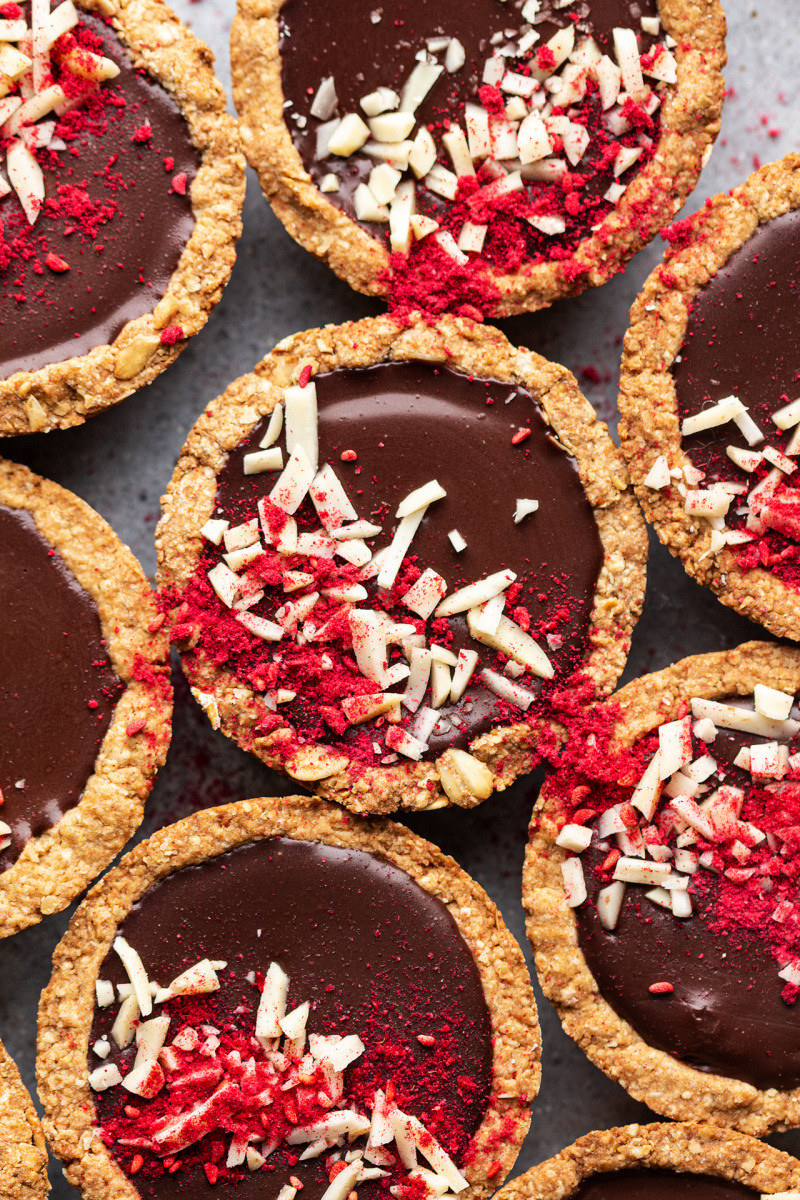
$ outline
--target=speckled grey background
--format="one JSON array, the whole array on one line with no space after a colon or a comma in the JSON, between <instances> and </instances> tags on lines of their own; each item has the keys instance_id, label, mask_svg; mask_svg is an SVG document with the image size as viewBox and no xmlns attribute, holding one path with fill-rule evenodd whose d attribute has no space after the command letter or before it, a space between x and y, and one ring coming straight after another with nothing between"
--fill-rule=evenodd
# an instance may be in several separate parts
<instances>
[{"instance_id":1,"label":"speckled grey background","mask_svg":"<svg viewBox=\"0 0 800 1200\"><path fill-rule=\"evenodd\" d=\"M206 327L169 371L147 389L83 427L67 432L5 440L0 451L71 488L99 510L152 574L155 566L153 535L161 495L188 429L206 404L285 335L303 328L375 314L379 306L353 293L295 245L274 218L251 175L238 260L227 293ZM727 0L729 30L728 98L717 148L685 212L699 209L706 196L735 185L755 167L800 146L800 0ZM509 319L502 324L509 338L573 369L600 414L613 425L620 348L630 302L662 251L660 241L634 258L626 273L605 287L540 314ZM285 783L211 730L176 675L176 708L173 745L149 802L141 836L202 806L287 790ZM517 1164L517 1172L551 1155L584 1132L651 1116L591 1065L562 1031L553 1010L540 998L545 1070L530 1133ZM537 774L477 809L417 816L406 823L450 852L487 889L520 942L525 942L520 877L527 822L539 780ZM625 678L665 666L688 653L724 648L762 634L759 628L731 613L687 577L662 547L653 542L645 611L637 628ZM0 1034L33 1093L36 1011L39 994L48 979L52 952L67 923L71 910L0 943ZM234 0L176 0L175 9L214 50L222 80L229 88L228 33ZM75 1196L54 1160L52 1170L54 1200ZM779 1135L769 1140L800 1155L799 1132Z\"/></svg>"}]
</instances>

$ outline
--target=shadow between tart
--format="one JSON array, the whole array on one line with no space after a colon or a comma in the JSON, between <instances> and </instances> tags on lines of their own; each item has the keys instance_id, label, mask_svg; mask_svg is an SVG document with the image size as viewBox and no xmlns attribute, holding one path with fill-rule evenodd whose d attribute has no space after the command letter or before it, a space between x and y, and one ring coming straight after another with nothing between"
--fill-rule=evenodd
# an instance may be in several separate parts
<instances>
[{"instance_id":1,"label":"shadow between tart","mask_svg":"<svg viewBox=\"0 0 800 1200\"><path fill-rule=\"evenodd\" d=\"M724 547L717 553L711 552L711 528L707 522L684 512L684 499L675 488L656 490L644 482L657 457L665 456L670 467L681 469L692 464L682 445L673 367L683 345L692 304L704 287L762 225L800 207L800 155L794 153L761 168L729 194L718 194L685 222L661 264L650 275L631 309L631 324L625 336L619 396L621 445L638 499L659 538L696 581L712 590L721 602L780 637L800 639L796 591L761 566L744 570L737 565L738 548Z\"/></svg>"},{"instance_id":2,"label":"shadow between tart","mask_svg":"<svg viewBox=\"0 0 800 1200\"><path fill-rule=\"evenodd\" d=\"M643 601L647 546L645 528L617 450L568 370L524 349L515 349L499 331L461 318L443 318L433 325L417 314L403 326L389 316L287 336L251 373L234 382L197 422L186 443L163 502L163 515L157 531L160 590L173 589L178 598L196 571L204 545L200 532L216 505L216 477L233 450L283 398L282 389L304 378L340 368L362 368L385 362L419 361L444 365L466 376L520 384L540 407L560 445L573 457L599 533L603 558L591 608L587 655L580 668L600 695L611 691L625 664L631 634ZM197 638L193 633L183 645L182 666L194 690L214 700L212 723L271 767L286 773L319 794L359 812L388 813L400 808L431 809L454 803L472 807L535 766L537 742L553 723L543 720L499 725L469 742L469 753L480 763L481 791L450 784L434 761L411 762L388 766L363 764L318 742L282 751L286 728L262 736L257 729L257 693L230 670L218 667L194 648Z\"/></svg>"},{"instance_id":3,"label":"shadow between tart","mask_svg":"<svg viewBox=\"0 0 800 1200\"><path fill-rule=\"evenodd\" d=\"M80 800L44 832L29 838L15 862L0 875L1 936L5 937L65 908L110 862L138 828L157 771L165 760L171 733L172 691L169 679L168 639L163 632L150 632L151 623L160 629L153 593L136 559L103 519L74 494L18 465L3 460L0 464L0 505L29 512L42 539L53 547L95 605L110 662L123 687Z\"/></svg>"},{"instance_id":4,"label":"shadow between tart","mask_svg":"<svg viewBox=\"0 0 800 1200\"><path fill-rule=\"evenodd\" d=\"M800 1176L800 1164L795 1158L748 1135L694 1122L635 1124L587 1133L558 1154L525 1172L504 1187L498 1195L507 1200L566 1200L594 1176L623 1171L666 1171L710 1176L744 1185L760 1195L796 1190Z\"/></svg>"},{"instance_id":5,"label":"shadow between tart","mask_svg":"<svg viewBox=\"0 0 800 1200\"><path fill-rule=\"evenodd\" d=\"M206 45L189 32L163 0L145 0L132 6L113 0L77 0L80 10L108 19L133 64L162 86L178 106L201 162L189 188L194 225L166 289L148 313L127 321L111 345L97 345L87 353L32 370L20 370L0 381L0 437L70 427L115 404L152 381L175 360L193 335L202 329L230 277L241 227L245 165L238 129L226 110L225 92L213 72L213 55ZM153 156L153 171L165 171L158 158Z\"/></svg>"},{"instance_id":6,"label":"shadow between tart","mask_svg":"<svg viewBox=\"0 0 800 1200\"><path fill-rule=\"evenodd\" d=\"M616 207L589 236L580 241L566 268L555 260L521 267L510 274L489 270L486 277L497 298L485 301L485 316L497 318L540 309L559 299L605 283L680 210L709 158L719 128L724 92L726 18L719 0L703 0L688 7L679 0L657 0L663 30L676 40L677 82L666 92L655 156L642 168ZM240 0L231 33L233 92L247 161L257 171L265 196L291 236L358 291L392 300L389 249L333 204L315 185L294 145L285 118L279 39L280 0Z\"/></svg>"},{"instance_id":7,"label":"shadow between tart","mask_svg":"<svg viewBox=\"0 0 800 1200\"><path fill-rule=\"evenodd\" d=\"M800 1125L800 1086L785 1091L773 1086L760 1088L736 1078L698 1069L651 1045L604 998L579 944L575 909L568 907L561 867L568 853L554 843L562 822L559 811L562 804L545 782L534 809L523 875L523 902L527 915L527 928L542 989L557 1011L563 1027L596 1066L656 1112L673 1120L699 1120L718 1126L729 1126L757 1136ZM619 708L612 745L624 749L661 724L681 717L691 697L714 699L751 696L755 684L769 680L769 686L794 694L800 689L800 655L796 649L752 641L733 650L689 657L662 671L633 680L607 702Z\"/></svg>"},{"instance_id":8,"label":"shadow between tart","mask_svg":"<svg viewBox=\"0 0 800 1200\"><path fill-rule=\"evenodd\" d=\"M387 820L363 820L319 799L299 797L259 798L206 810L163 829L131 851L86 897L54 954L54 972L40 1002L37 1071L39 1092L45 1111L44 1125L52 1151L65 1163L65 1175L87 1200L109 1196L135 1198L140 1194L130 1176L119 1167L98 1135L96 1108L87 1085L87 1064L98 973L124 918L151 886L173 873L276 836L369 853L397 867L446 906L468 948L478 974L491 1025L491 1093L485 1114L472 1139L468 1164L463 1168L470 1187L459 1193L466 1200L487 1198L512 1167L530 1123L530 1107L540 1084L540 1035L535 1003L522 953L489 897L455 862L426 840Z\"/></svg>"}]
</instances>

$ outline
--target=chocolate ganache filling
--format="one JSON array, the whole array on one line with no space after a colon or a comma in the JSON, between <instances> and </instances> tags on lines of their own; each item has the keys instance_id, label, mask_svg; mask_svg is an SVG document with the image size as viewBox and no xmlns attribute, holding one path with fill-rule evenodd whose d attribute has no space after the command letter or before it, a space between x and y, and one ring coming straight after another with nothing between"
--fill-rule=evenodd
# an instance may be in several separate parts
<instances>
[{"instance_id":1,"label":"chocolate ganache filling","mask_svg":"<svg viewBox=\"0 0 800 1200\"><path fill-rule=\"evenodd\" d=\"M694 758L710 753L719 767L713 781L745 790L742 820L752 821L774 839L771 846L762 840L741 863L743 876L754 865L752 878L730 879L720 862L691 876L693 915L681 919L645 897L646 887L628 886L616 928L609 932L599 921L596 895L611 877L600 868L608 853L608 844L592 845L582 856L589 901L575 910L580 948L605 1000L651 1045L700 1070L738 1079L759 1088L791 1089L800 1083L797 989L787 986L777 971L797 954L790 949L776 955L776 940L781 935L790 948L798 932L797 914L781 915L784 884L793 895L800 866L793 829L800 819L800 784L756 785L749 774L733 763L743 747L766 743L769 739L721 728L710 746L694 738ZM723 702L752 709L741 697L726 697ZM669 982L672 991L650 992L651 984ZM798 744L793 739L788 746L793 754ZM800 718L796 705L791 717Z\"/></svg>"},{"instance_id":2,"label":"chocolate ganache filling","mask_svg":"<svg viewBox=\"0 0 800 1200\"><path fill-rule=\"evenodd\" d=\"M45 178L45 198L35 224L30 225L14 192L0 199L0 378L90 352L94 346L112 343L127 322L151 311L165 292L195 223L188 191L201 161L179 107L165 89L144 70L134 68L129 53L108 22L82 11L79 25L67 36L81 48L112 58L121 71L56 120L53 136L57 147L35 152Z\"/></svg>"},{"instance_id":3,"label":"chocolate ganache filling","mask_svg":"<svg viewBox=\"0 0 800 1200\"><path fill-rule=\"evenodd\" d=\"M570 1200L744 1200L757 1198L759 1192L740 1183L707 1175L656 1169L632 1169L628 1170L595 1174L584 1180L570 1196Z\"/></svg>"},{"instance_id":4,"label":"chocolate ganache filling","mask_svg":"<svg viewBox=\"0 0 800 1200\"><path fill-rule=\"evenodd\" d=\"M556 686L585 662L595 586L603 556L599 532L573 460L557 443L528 392L519 386L467 377L450 370L416 362L317 374L319 462L332 464L358 516L383 528L369 544L374 555L390 543L398 523L394 515L403 497L436 478L447 494L428 508L392 589L378 589L374 578L363 581L369 596L356 607L379 606L396 622L409 622L430 641L457 655L462 649L479 653L478 663L462 698L438 707L440 722L429 738L425 757L435 757L449 746L461 747L499 723L521 719L520 708L488 689L479 674L486 667L502 672L497 653L471 636L465 613L422 621L402 603L402 595L423 571L431 568L446 581L448 594L506 568L518 576L506 593L505 614L535 637L550 660ZM189 621L200 620L199 652L265 691L285 689L296 696L279 709L301 736L342 746L350 756L374 764L387 754L374 721L347 729L339 708L342 698L377 689L357 671L346 621L335 638L298 645L286 637L277 645L246 634L235 615L216 599L205 575L221 555L212 545L205 551L189 597ZM324 593L311 615L318 624L342 611L341 603L325 600L326 580L309 577L306 588L287 596L279 584L287 570L328 571L359 579L360 572L337 559L279 558L273 551L249 566L266 595L251 611L273 620L279 606L310 593ZM246 441L231 453L218 479L216 515L235 525L257 516L257 502L272 491L279 472L244 475L243 458L257 449L270 418L265 418ZM528 715L538 712L553 684L528 672L516 680L537 698ZM295 514L299 529L319 529L320 519L307 498ZM538 499L538 510L514 523L518 498ZM390 665L406 662L400 645L390 646ZM458 553L448 535L456 529L467 545ZM418 715L406 710L402 723L413 728ZM404 692L406 682L387 690Z\"/></svg>"},{"instance_id":5,"label":"chocolate ganache filling","mask_svg":"<svg viewBox=\"0 0 800 1200\"><path fill-rule=\"evenodd\" d=\"M532 28L522 0L502 3L497 0L445 0L432 6L419 0L399 0L389 8L373 0L352 0L346 18L318 0L284 0L280 10L281 75L287 125L304 166L317 186L333 173L336 189L325 186L326 199L356 220L355 191L383 159L362 148L345 157L326 150L327 139L318 132L329 120L353 114L370 119L360 100L382 87L400 94L422 56L444 65L448 40L454 37L463 48L464 65L443 72L415 111L416 122L408 140L424 127L433 135L439 166L453 173L455 165L441 140L451 123L466 131L465 105L480 106L500 120L513 94L486 82L485 63L496 54L507 72L536 81L543 116L562 117L561 135L554 130L545 170L524 172L525 186L497 212L472 196L473 190L491 183L498 174L476 155L477 178L456 196L446 197L428 186L427 176L416 181L417 211L443 222L457 238L465 220L488 225L482 256L501 269L513 269L525 260L564 258L613 206L604 193L617 181L613 162L620 147L641 150L633 174L651 156L660 117L654 100L641 104L629 99L609 125L596 85L592 80L559 108L557 95L544 107L549 94L539 81L556 62L546 43L560 30L574 28L576 46L589 35L601 52L616 63L612 31L622 27L635 30L640 54L651 53L657 39L642 30L641 18L659 18L656 0L581 0L565 10L551 0L541 0ZM588 135L585 148L579 134L580 158L565 156L562 140L567 112ZM333 78L336 103L321 121L312 111L316 92L324 79ZM509 171L520 167L513 144L491 143L494 160L508 159ZM359 224L378 239L388 238L387 226L363 216ZM400 152L387 160L409 179L417 178ZM556 224L539 228L526 221L526 216L555 218ZM517 124L526 111L517 96Z\"/></svg>"},{"instance_id":6,"label":"chocolate ganache filling","mask_svg":"<svg viewBox=\"0 0 800 1200\"><path fill-rule=\"evenodd\" d=\"M201 1171L242 1188L242 1194L273 1197L294 1175L310 1200L316 1200L328 1187L333 1145L321 1156L298 1162L304 1144L286 1144L287 1123L260 1169L225 1166L234 1118L166 1159L147 1150L146 1135L159 1113L177 1114L197 1103L233 1070L228 1055L235 1044L243 1061L253 1056L262 1063L266 1054L252 1035L264 976L275 962L289 977L287 1011L309 1000L307 1036L358 1035L365 1050L345 1071L343 1106L369 1113L376 1091L393 1082L397 1106L421 1120L460 1165L484 1116L490 1092L492 1057L490 1020L474 958L445 906L394 865L372 854L287 838L273 838L241 847L195 867L182 869L150 888L123 921L118 931L140 955L150 978L164 985L202 958L226 962L216 993L176 998L155 1006L153 1016L170 1016L167 1045L187 1026L219 1030L220 1045L211 1044L199 1064L217 1070L207 1087L181 1092L179 1068L153 1100L143 1100L118 1086L95 1094L98 1117L111 1152L127 1171L139 1152L145 1161L134 1181L144 1196L165 1197L190 1194ZM116 1004L95 1011L89 1046L109 1034L119 1008ZM128 977L113 949L100 967L99 978L123 985ZM133 1063L134 1045L121 1053L110 1036L111 1052L104 1062L118 1064L125 1076ZM255 1148L270 1137L269 1120L281 1129L279 1098L264 1109L265 1121ZM385 1178L358 1183L359 1196L381 1195ZM300 1125L306 1099L292 1090ZM102 1063L90 1049L90 1072Z\"/></svg>"},{"instance_id":7,"label":"chocolate ganache filling","mask_svg":"<svg viewBox=\"0 0 800 1200\"><path fill-rule=\"evenodd\" d=\"M14 864L29 838L43 833L79 802L111 719L122 686L108 659L96 607L60 557L41 536L29 512L0 506L0 652L3 717L0 727L0 786L3 798L0 819L12 829L0 854L0 871Z\"/></svg>"},{"instance_id":8,"label":"chocolate ganache filling","mask_svg":"<svg viewBox=\"0 0 800 1200\"><path fill-rule=\"evenodd\" d=\"M798 584L800 522L786 518L797 497L790 466L777 491L783 502L772 505L773 515L749 504L747 494L774 469L767 457L749 470L740 469L728 455L728 446L761 454L768 446L785 453L795 431L794 425L784 431L773 422L772 415L797 397L797 372L800 359L800 329L796 317L800 280L800 211L792 211L761 226L730 258L723 268L705 285L693 302L679 359L672 368L680 420L696 415L732 394L743 403L762 436L749 442L734 420L683 438L683 447L694 465L705 474L704 488L719 480L743 484L741 499L736 497L725 519L729 529L751 530L755 539L766 533L769 558L758 554L749 565L770 568L787 583ZM759 528L746 520L751 510L761 516L767 527Z\"/></svg>"}]
</instances>

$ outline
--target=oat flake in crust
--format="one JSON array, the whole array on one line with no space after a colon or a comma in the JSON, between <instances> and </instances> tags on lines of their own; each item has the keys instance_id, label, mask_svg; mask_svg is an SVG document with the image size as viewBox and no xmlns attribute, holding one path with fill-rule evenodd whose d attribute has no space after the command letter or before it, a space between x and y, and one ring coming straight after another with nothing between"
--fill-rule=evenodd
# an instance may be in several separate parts
<instances>
[{"instance_id":1,"label":"oat flake in crust","mask_svg":"<svg viewBox=\"0 0 800 1200\"><path fill-rule=\"evenodd\" d=\"M0 936L5 937L63 909L103 870L138 828L155 775L165 759L171 732L172 693L169 678L168 640L163 632L150 633L147 626L158 620L153 594L138 562L99 515L69 491L30 472L27 468L0 459L0 505L29 511L43 539L54 547L95 604L111 663L124 687L80 800L43 834L30 838L15 863L0 876Z\"/></svg>"},{"instance_id":2,"label":"oat flake in crust","mask_svg":"<svg viewBox=\"0 0 800 1200\"><path fill-rule=\"evenodd\" d=\"M50 1189L47 1174L48 1155L41 1123L16 1065L0 1042L0 1123L2 1127L0 1142L0 1194L7 1200L34 1200L45 1197Z\"/></svg>"},{"instance_id":3,"label":"oat flake in crust","mask_svg":"<svg viewBox=\"0 0 800 1200\"><path fill-rule=\"evenodd\" d=\"M503 1200L568 1200L582 1182L597 1174L628 1170L655 1169L715 1176L740 1183L762 1194L796 1190L800 1181L800 1163L793 1157L747 1135L717 1128L706 1123L687 1122L677 1123L634 1124L586 1134L555 1156L532 1168L506 1185L498 1195Z\"/></svg>"},{"instance_id":4,"label":"oat flake in crust","mask_svg":"<svg viewBox=\"0 0 800 1200\"><path fill-rule=\"evenodd\" d=\"M682 469L691 463L682 446L672 367L684 341L691 304L705 285L762 224L800 207L800 154L792 154L759 170L729 194L715 195L699 212L687 219L686 228L665 255L664 263L652 272L631 309L631 326L626 334L619 395L621 443L638 497L659 538L693 578L716 593L720 601L779 636L800 639L797 593L769 571L756 567L745 571L736 566L742 547L724 547L719 553L710 553L711 529L707 521L685 514L683 498L676 489L656 490L643 483L658 456L666 456L670 467Z\"/></svg>"},{"instance_id":5,"label":"oat flake in crust","mask_svg":"<svg viewBox=\"0 0 800 1200\"><path fill-rule=\"evenodd\" d=\"M391 821L355 819L337 807L314 798L290 797L279 799L253 799L200 812L162 830L136 848L92 890L78 910L54 955L54 972L40 1002L37 1076L50 1148L65 1163L65 1174L86 1200L135 1200L139 1193L92 1130L95 1113L87 1082L88 1039L95 1003L95 980L121 921L150 885L175 871L205 861L244 844L275 836L312 841L377 854L402 870L447 906L474 958L489 1011L493 1035L493 1098L474 1138L475 1155L465 1170L471 1186L460 1194L467 1200L486 1200L513 1165L530 1121L528 1106L537 1094L540 1080L540 1038L535 1003L523 957L494 904L470 877L432 844Z\"/></svg>"},{"instance_id":6,"label":"oat flake in crust","mask_svg":"<svg viewBox=\"0 0 800 1200\"><path fill-rule=\"evenodd\" d=\"M539 403L562 445L577 459L579 476L597 521L604 557L596 587L589 634L590 653L583 667L601 694L609 692L622 671L645 588L646 537L639 510L627 488L627 475L619 454L568 370L526 350L513 348L499 331L461 318L445 318L432 326L417 315L404 327L388 316L313 330L284 339L252 373L234 382L197 422L183 450L163 504L163 516L157 531L160 588L184 589L195 572L204 543L199 531L214 512L217 476L228 455L283 398L282 388L295 383L306 368L314 373L411 359L443 364L466 375L519 383ZM410 762L372 767L309 744L290 757L280 751L285 729L262 736L253 727L262 710L254 692L234 675L190 650L181 657L191 686L213 696L222 730L273 768L284 771L321 795L359 812L388 813L399 809L438 808L453 802L467 806L480 802L475 794L443 784L435 762ZM497 727L471 741L469 750L493 775L479 799L505 787L532 767L538 731L526 724Z\"/></svg>"},{"instance_id":7,"label":"oat flake in crust","mask_svg":"<svg viewBox=\"0 0 800 1200\"><path fill-rule=\"evenodd\" d=\"M488 293L483 301L455 285L447 307L454 311L466 300L494 318L534 310L607 281L674 216L696 184L719 129L724 83L721 72L725 62L725 19L719 0L658 0L662 29L676 40L677 84L668 86L661 110L661 126L655 155L636 176L617 205L565 264L552 261L523 266L511 274L489 273ZM233 90L246 154L272 207L293 238L359 291L392 299L392 284L386 280L390 262L389 249L332 204L313 182L294 145L285 117L278 35L281 0L240 0L231 35ZM420 283L417 304L426 291ZM440 154L439 161L453 165Z\"/></svg>"},{"instance_id":8,"label":"oat flake in crust","mask_svg":"<svg viewBox=\"0 0 800 1200\"><path fill-rule=\"evenodd\" d=\"M527 927L543 992L556 1008L566 1032L576 1041L595 1065L662 1116L677 1120L698 1119L716 1125L727 1125L757 1136L800 1125L800 1087L783 1091L773 1087L761 1089L740 1080L697 1069L648 1044L603 998L579 945L575 910L567 905L561 868L567 852L555 845L561 802L545 783L535 807L523 875L523 903L527 913ZM751 695L757 682L794 694L800 689L800 651L767 643L751 642L729 651L689 657L662 671L633 680L609 700L621 708L613 743L623 749L666 721L677 719L690 697L716 698Z\"/></svg>"},{"instance_id":9,"label":"oat flake in crust","mask_svg":"<svg viewBox=\"0 0 800 1200\"><path fill-rule=\"evenodd\" d=\"M190 139L203 158L190 187L195 225L166 290L151 312L126 323L112 345L98 345L88 353L32 371L20 371L0 382L0 435L24 434L74 426L153 381L180 353L190 337L201 330L230 276L241 226L245 163L236 124L226 112L224 92L213 71L213 54L179 20L163 0L137 0L132 4L115 0L78 0L80 7L110 20L135 65L163 86L178 105L187 125ZM166 328L183 331L176 340L160 338ZM154 155L153 171L165 169Z\"/></svg>"}]
</instances>

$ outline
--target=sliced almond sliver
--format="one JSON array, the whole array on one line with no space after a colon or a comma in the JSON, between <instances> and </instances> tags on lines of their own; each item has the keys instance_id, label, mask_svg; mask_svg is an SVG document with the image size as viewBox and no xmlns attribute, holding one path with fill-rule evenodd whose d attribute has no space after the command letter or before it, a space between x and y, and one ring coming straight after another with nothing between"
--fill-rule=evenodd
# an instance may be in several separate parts
<instances>
[{"instance_id":1,"label":"sliced almond sliver","mask_svg":"<svg viewBox=\"0 0 800 1200\"><path fill-rule=\"evenodd\" d=\"M441 602L435 611L436 618L454 615L461 612L475 609L503 591L518 578L515 573L506 569L489 576L483 580L452 593Z\"/></svg>"}]
</instances>

